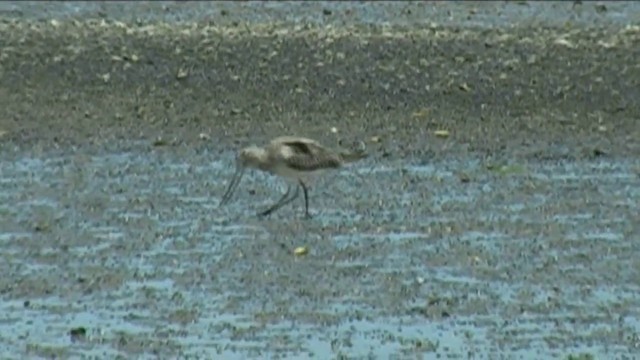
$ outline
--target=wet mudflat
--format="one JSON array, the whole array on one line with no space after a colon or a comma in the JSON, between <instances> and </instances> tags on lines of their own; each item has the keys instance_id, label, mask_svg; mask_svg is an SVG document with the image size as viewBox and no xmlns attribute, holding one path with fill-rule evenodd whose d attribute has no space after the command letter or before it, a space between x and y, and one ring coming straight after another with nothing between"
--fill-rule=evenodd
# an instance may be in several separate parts
<instances>
[{"instance_id":1,"label":"wet mudflat","mask_svg":"<svg viewBox=\"0 0 640 360\"><path fill-rule=\"evenodd\" d=\"M3 264L3 340L5 357L14 354L111 357L188 356L236 358L275 356L327 358L343 354L349 358L430 355L449 357L521 356L535 358L585 352L604 357L630 355L638 345L638 248L634 222L640 199L637 175L631 170L638 162L604 160L530 163L513 174L490 170L480 160L452 158L427 164L367 162L338 173L332 181L319 181L313 191L314 220L302 220L302 201L264 221L256 218L254 212L275 200L280 183L263 175L249 176L232 207L219 210L216 203L230 172L231 153L213 161L210 153L155 151L146 154L142 149L82 158L66 155L16 158L2 161ZM79 326L87 330L77 341L68 333ZM298 245L310 248L306 256L292 255ZM473 180L462 184L457 173L464 172ZM357 174L370 176L364 182Z\"/></svg>"},{"instance_id":2,"label":"wet mudflat","mask_svg":"<svg viewBox=\"0 0 640 360\"><path fill-rule=\"evenodd\" d=\"M0 90L0 352L3 358L320 358L558 358L589 353L597 358L633 358L640 350L640 232L638 221L640 199L639 110L638 27L473 29L430 26L423 28L351 28L185 25L128 25L124 23L6 20L0 26L2 78ZM285 187L277 178L254 172L246 176L230 205L220 209L217 204L232 174L236 149L286 133L309 136L329 145L364 140L371 157L319 180L311 188L311 220L304 219L302 199L263 220L255 215L278 198ZM301 245L309 249L306 255L293 254ZM435 136L437 130L448 130L448 136Z\"/></svg>"}]
</instances>

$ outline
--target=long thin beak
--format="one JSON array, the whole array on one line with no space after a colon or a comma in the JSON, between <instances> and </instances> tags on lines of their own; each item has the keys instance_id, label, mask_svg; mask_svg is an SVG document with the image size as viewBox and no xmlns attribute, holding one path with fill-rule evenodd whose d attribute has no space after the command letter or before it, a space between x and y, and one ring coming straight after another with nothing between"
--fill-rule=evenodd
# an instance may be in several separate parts
<instances>
[{"instance_id":1,"label":"long thin beak","mask_svg":"<svg viewBox=\"0 0 640 360\"><path fill-rule=\"evenodd\" d=\"M245 169L243 166L238 165L231 181L229 185L220 202L219 206L222 206L228 203L239 184L243 176Z\"/></svg>"}]
</instances>

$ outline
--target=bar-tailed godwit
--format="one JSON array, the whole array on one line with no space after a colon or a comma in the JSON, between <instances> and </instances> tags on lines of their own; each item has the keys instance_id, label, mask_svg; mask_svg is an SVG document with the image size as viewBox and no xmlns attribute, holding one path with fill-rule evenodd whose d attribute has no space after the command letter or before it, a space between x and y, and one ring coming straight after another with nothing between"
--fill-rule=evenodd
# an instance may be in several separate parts
<instances>
[{"instance_id":1,"label":"bar-tailed godwit","mask_svg":"<svg viewBox=\"0 0 640 360\"><path fill-rule=\"evenodd\" d=\"M251 146L241 150L236 159L236 171L219 205L224 206L230 199L241 180L246 168L252 168L267 172L271 174L284 177L288 182L287 190L278 202L257 215L265 216L270 214L296 199L299 195L299 189L302 188L305 202L305 216L310 219L307 181L324 170L339 168L348 163L354 162L367 156L364 151L349 152L333 150L326 147L314 140L302 137L282 136L272 140L264 147ZM291 185L295 185L295 191L291 194Z\"/></svg>"}]
</instances>

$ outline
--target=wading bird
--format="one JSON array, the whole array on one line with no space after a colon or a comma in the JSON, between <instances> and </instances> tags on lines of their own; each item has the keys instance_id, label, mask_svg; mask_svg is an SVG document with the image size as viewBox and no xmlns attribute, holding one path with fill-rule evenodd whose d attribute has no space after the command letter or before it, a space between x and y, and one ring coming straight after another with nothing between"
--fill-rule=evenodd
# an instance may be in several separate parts
<instances>
[{"instance_id":1,"label":"wading bird","mask_svg":"<svg viewBox=\"0 0 640 360\"><path fill-rule=\"evenodd\" d=\"M252 168L285 178L288 183L287 190L277 203L257 215L266 216L295 200L299 195L299 189L302 188L305 202L305 216L310 219L308 193L308 189L305 182L324 170L339 168L348 163L354 162L367 156L364 151L349 152L332 150L320 144L314 140L302 137L282 136L272 140L264 147L251 146L241 150L236 159L236 171L219 205L224 206L230 199L241 180L246 168ZM295 191L291 195L291 185L296 186Z\"/></svg>"}]
</instances>

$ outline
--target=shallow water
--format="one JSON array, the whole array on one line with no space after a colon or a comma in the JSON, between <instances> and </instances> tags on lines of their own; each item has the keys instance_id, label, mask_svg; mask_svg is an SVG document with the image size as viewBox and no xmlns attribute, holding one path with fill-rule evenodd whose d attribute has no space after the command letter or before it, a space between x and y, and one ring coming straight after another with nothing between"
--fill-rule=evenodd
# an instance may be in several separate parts
<instances>
[{"instance_id":1,"label":"shallow water","mask_svg":"<svg viewBox=\"0 0 640 360\"><path fill-rule=\"evenodd\" d=\"M105 18L132 23L154 21L178 22L183 21L213 22L217 24L229 24L235 21L254 23L288 22L341 25L346 24L367 24L422 25L429 23L459 26L486 27L523 25L562 26L568 23L589 26L622 26L636 22L640 13L640 5L634 1L598 2L586 2L579 4L567 1L488 1L444 2L440 1L406 2L381 1L377 2L342 2L316 1L303 5L296 1L266 2L237 2L231 1L178 3L174 1L132 2L69 2L57 4L33 1L2 1L0 5L0 16L13 18L30 19Z\"/></svg>"},{"instance_id":2,"label":"shallow water","mask_svg":"<svg viewBox=\"0 0 640 360\"><path fill-rule=\"evenodd\" d=\"M321 177L311 191L313 220L304 220L302 199L263 220L254 214L276 200L285 186L276 178L254 172L247 174L229 205L218 209L218 201L232 175L233 154L198 151L187 147L146 149L133 148L127 153L68 154L64 153L4 154L0 160L0 234L1 252L0 353L3 357L40 355L155 358L155 354L241 359L250 356L272 357L327 358L343 355L352 358L437 358L547 358L587 352L604 359L636 354L640 345L640 250L637 221L640 187L637 158L521 163L511 160L498 167L473 158L445 158L425 165L417 160L408 164L368 160L330 176ZM296 246L307 246L310 254L296 257L292 254ZM71 329L85 327L85 336L70 336ZM461 172L470 180L461 182Z\"/></svg>"}]
</instances>

